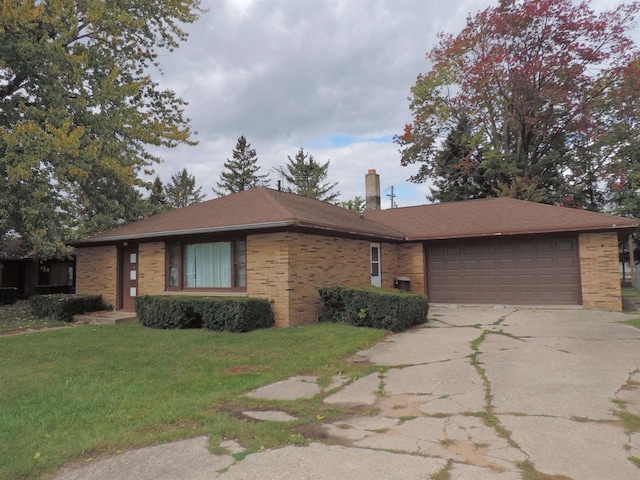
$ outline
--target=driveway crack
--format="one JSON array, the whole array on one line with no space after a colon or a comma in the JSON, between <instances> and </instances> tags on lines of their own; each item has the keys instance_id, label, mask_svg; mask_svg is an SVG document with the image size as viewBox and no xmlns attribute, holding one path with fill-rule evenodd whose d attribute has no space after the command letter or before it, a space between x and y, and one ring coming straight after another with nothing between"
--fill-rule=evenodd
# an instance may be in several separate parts
<instances>
[{"instance_id":1,"label":"driveway crack","mask_svg":"<svg viewBox=\"0 0 640 480\"><path fill-rule=\"evenodd\" d=\"M530 455L525 451L512 439L510 431L505 428L495 414L494 407L492 401L493 400L492 387L486 373L486 369L482 365L479 358L482 353L480 346L485 340L487 335L497 333L489 330L483 330L482 334L477 338L470 342L470 346L473 352L470 356L470 363L476 370L481 380L485 390L485 409L482 413L482 417L485 424L495 430L499 437L503 438L510 446L519 450L527 459L524 463L517 465L522 469L525 462L529 467L530 461Z\"/></svg>"}]
</instances>

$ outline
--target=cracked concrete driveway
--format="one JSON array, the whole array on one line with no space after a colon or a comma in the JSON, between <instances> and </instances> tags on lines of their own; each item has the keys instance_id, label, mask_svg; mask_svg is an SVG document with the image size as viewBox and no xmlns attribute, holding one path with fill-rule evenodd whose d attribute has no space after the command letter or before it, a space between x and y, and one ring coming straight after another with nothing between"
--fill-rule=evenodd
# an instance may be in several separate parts
<instances>
[{"instance_id":1,"label":"cracked concrete driveway","mask_svg":"<svg viewBox=\"0 0 640 480\"><path fill-rule=\"evenodd\" d=\"M205 439L194 439L133 452L59 475L57 480L126 478L169 479L217 478L222 480L299 478L310 479L363 478L396 479L521 479L628 480L640 478L640 330L620 323L630 317L626 314L578 309L536 309L509 307L439 307L432 308L428 326L394 336L359 354L360 359L386 367L379 372L343 386L323 400L332 405L368 405L378 409L375 416L357 416L322 425L332 445L312 442L308 447L288 447L249 455L237 463L231 455L218 456L207 453ZM153 474L141 475L140 464L154 464Z\"/></svg>"}]
</instances>

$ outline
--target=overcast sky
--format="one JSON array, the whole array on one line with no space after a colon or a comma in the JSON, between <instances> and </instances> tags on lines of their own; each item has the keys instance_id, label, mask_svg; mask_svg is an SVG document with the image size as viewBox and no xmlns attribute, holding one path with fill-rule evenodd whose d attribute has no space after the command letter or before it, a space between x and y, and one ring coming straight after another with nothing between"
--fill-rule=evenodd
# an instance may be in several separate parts
<instances>
[{"instance_id":1,"label":"overcast sky","mask_svg":"<svg viewBox=\"0 0 640 480\"><path fill-rule=\"evenodd\" d=\"M417 76L430 68L424 55L436 44L438 32L458 33L463 27L467 16L498 2L486 0L202 0L203 7L208 9L197 22L187 27L190 37L179 49L160 58L164 76L154 75L163 87L171 89L189 103L186 111L200 144L159 152L164 161L154 169L165 183L183 167L193 174L209 200L216 197L211 190L219 180L224 161L231 156L239 136L243 134L256 150L263 173L269 173L274 189L278 176L272 168L282 166L302 147L319 162L330 160L329 180L337 183L342 200L364 195L364 176L368 169L376 169L381 176L383 208L389 207L388 189L393 185L399 207L427 203L428 185L417 185L405 181L417 169L400 166L398 148L391 140L410 119L408 96ZM597 0L591 3L595 9L610 8L623 2L614 0Z\"/></svg>"}]
</instances>

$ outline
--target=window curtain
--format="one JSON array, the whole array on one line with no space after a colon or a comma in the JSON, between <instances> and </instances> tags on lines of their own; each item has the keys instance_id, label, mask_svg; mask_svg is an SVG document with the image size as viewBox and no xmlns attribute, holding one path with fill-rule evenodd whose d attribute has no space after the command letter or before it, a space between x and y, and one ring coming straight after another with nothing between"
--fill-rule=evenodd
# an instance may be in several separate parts
<instances>
[{"instance_id":1,"label":"window curtain","mask_svg":"<svg viewBox=\"0 0 640 480\"><path fill-rule=\"evenodd\" d=\"M206 243L185 245L184 257L185 287L190 288L227 288L231 287L231 242L217 242L215 243Z\"/></svg>"}]
</instances>

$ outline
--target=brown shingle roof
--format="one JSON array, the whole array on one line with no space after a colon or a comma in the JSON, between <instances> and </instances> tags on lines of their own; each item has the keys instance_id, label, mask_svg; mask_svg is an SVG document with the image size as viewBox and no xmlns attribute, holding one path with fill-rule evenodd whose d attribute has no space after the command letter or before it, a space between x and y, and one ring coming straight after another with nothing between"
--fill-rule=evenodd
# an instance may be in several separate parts
<instances>
[{"instance_id":1,"label":"brown shingle roof","mask_svg":"<svg viewBox=\"0 0 640 480\"><path fill-rule=\"evenodd\" d=\"M154 215L144 220L133 222L111 230L97 233L89 236L77 244L123 240L141 238L157 238L178 235L290 227L310 228L338 233L392 240L402 240L405 236L391 227L379 224L373 220L360 218L359 214L328 203L262 187L259 187L174 210Z\"/></svg>"},{"instance_id":2,"label":"brown shingle roof","mask_svg":"<svg viewBox=\"0 0 640 480\"><path fill-rule=\"evenodd\" d=\"M422 240L523 234L615 230L628 234L638 226L638 222L632 219L582 210L542 204L507 198L487 199L445 203L366 212L364 216L404 233L408 240Z\"/></svg>"},{"instance_id":3,"label":"brown shingle roof","mask_svg":"<svg viewBox=\"0 0 640 480\"><path fill-rule=\"evenodd\" d=\"M77 243L82 244L146 238L159 238L180 235L235 231L292 228L312 229L321 232L392 241L412 241L505 235L613 230L627 235L639 226L635 220L603 214L506 198L499 198L445 203L366 212L363 219L357 213L323 202L262 187L248 190L163 213L107 231L96 233Z\"/></svg>"}]
</instances>

